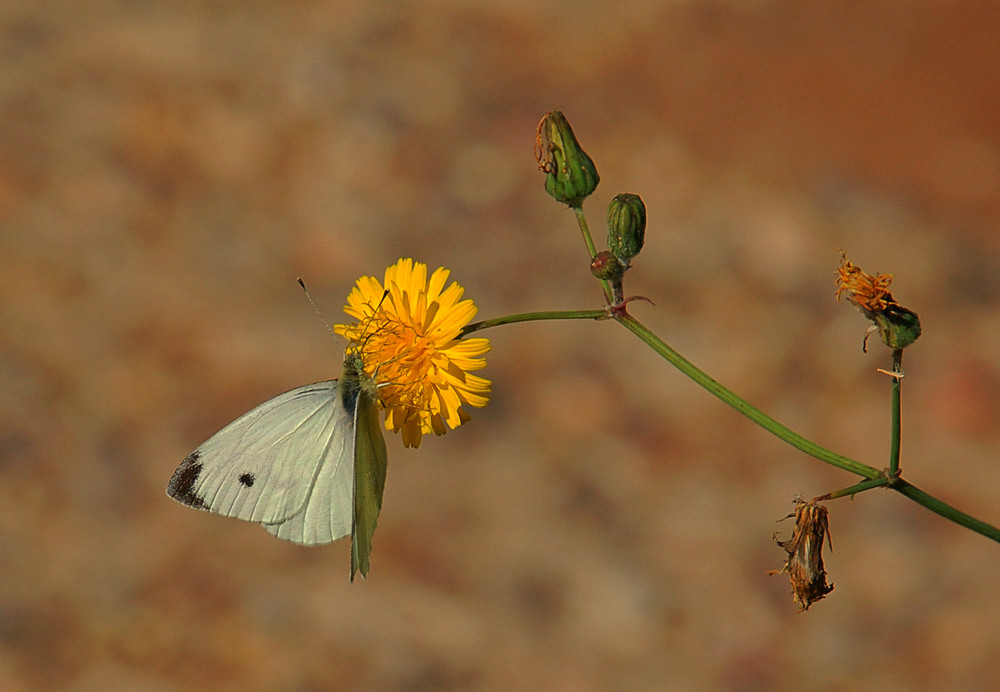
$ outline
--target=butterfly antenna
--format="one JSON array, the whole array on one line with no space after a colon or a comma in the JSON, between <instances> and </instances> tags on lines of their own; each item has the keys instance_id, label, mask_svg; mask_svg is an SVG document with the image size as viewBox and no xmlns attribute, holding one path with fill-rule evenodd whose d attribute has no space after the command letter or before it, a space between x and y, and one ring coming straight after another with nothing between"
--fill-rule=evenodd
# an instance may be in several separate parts
<instances>
[{"instance_id":1,"label":"butterfly antenna","mask_svg":"<svg viewBox=\"0 0 1000 692\"><path fill-rule=\"evenodd\" d=\"M336 339L338 338L329 323L312 298L304 282L301 278L297 278L298 283L304 292L310 304L316 313L320 318L330 334Z\"/></svg>"},{"instance_id":2,"label":"butterfly antenna","mask_svg":"<svg viewBox=\"0 0 1000 692\"><path fill-rule=\"evenodd\" d=\"M381 298L376 306L372 310L372 314L365 322L362 333L367 333L367 335L364 339L364 343L367 343L368 339L372 338L377 332L375 331L368 333L368 327L374 319L382 305L390 295L390 291L385 289ZM377 376L378 370L383 363L376 364L375 375ZM378 386L384 386L392 383L383 383ZM391 362L391 359L384 362Z\"/></svg>"},{"instance_id":3,"label":"butterfly antenna","mask_svg":"<svg viewBox=\"0 0 1000 692\"><path fill-rule=\"evenodd\" d=\"M378 303L373 309L371 317L368 319L373 320L390 294L389 290L385 289L381 298Z\"/></svg>"},{"instance_id":4,"label":"butterfly antenna","mask_svg":"<svg viewBox=\"0 0 1000 692\"><path fill-rule=\"evenodd\" d=\"M382 297L377 305L371 309L371 314L359 323L361 334L368 335L364 337L364 343L367 343L367 340L374 336L376 332L369 332L369 328L373 322L379 310L389 294L389 290L384 290Z\"/></svg>"}]
</instances>

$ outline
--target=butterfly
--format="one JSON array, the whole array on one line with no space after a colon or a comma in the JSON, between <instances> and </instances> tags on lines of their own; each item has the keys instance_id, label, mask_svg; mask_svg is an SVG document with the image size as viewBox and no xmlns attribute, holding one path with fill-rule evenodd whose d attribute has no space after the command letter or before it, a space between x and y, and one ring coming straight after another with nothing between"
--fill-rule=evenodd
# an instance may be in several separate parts
<instances>
[{"instance_id":1,"label":"butterfly","mask_svg":"<svg viewBox=\"0 0 1000 692\"><path fill-rule=\"evenodd\" d=\"M369 571L373 535L382 503L387 467L387 453L379 422L377 384L365 371L361 354L348 352L341 378L296 388L267 401L227 425L186 457L175 471L165 490L170 497L191 507L259 524L276 537L304 545L326 544L348 535L352 536L351 581L358 572L365 578Z\"/></svg>"}]
</instances>

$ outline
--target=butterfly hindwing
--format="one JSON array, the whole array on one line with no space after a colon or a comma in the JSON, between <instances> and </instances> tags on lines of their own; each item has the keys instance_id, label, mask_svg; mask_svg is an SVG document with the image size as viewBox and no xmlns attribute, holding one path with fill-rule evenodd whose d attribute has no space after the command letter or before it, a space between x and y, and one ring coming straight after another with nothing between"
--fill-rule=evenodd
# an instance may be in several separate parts
<instances>
[{"instance_id":1,"label":"butterfly hindwing","mask_svg":"<svg viewBox=\"0 0 1000 692\"><path fill-rule=\"evenodd\" d=\"M327 381L298 388L267 401L231 423L210 438L182 462L168 484L167 494L190 506L261 524L277 537L304 544L326 543L351 534L354 474L354 411L346 411L340 398L337 381Z\"/></svg>"},{"instance_id":2,"label":"butterfly hindwing","mask_svg":"<svg viewBox=\"0 0 1000 692\"><path fill-rule=\"evenodd\" d=\"M354 506L351 573L352 582L357 571L366 578L369 570L372 539L382 504L387 468L387 453L380 425L376 399L363 386L356 405L354 476Z\"/></svg>"}]
</instances>

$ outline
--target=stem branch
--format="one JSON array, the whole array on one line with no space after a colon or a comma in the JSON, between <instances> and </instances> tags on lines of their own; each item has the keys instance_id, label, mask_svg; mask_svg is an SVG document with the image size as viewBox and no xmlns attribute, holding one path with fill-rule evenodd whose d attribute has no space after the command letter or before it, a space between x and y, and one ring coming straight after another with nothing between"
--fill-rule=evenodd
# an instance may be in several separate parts
<instances>
[{"instance_id":1,"label":"stem branch","mask_svg":"<svg viewBox=\"0 0 1000 692\"><path fill-rule=\"evenodd\" d=\"M635 334L684 374L721 400L784 441L816 459L851 472L868 479L875 479L882 476L882 471L830 451L801 436L750 404L727 388L720 384L674 350L632 316L625 314L616 316L617 321Z\"/></svg>"},{"instance_id":2,"label":"stem branch","mask_svg":"<svg viewBox=\"0 0 1000 692\"><path fill-rule=\"evenodd\" d=\"M583 319L595 320L607 318L608 314L606 310L580 310L578 311L544 311L511 315L468 324L461 332L458 338L462 338L476 331L502 325L533 321Z\"/></svg>"},{"instance_id":3,"label":"stem branch","mask_svg":"<svg viewBox=\"0 0 1000 692\"><path fill-rule=\"evenodd\" d=\"M699 369L664 342L628 313L614 315L614 319L631 331L684 374L709 392L788 444L817 459L860 476L865 479L849 487L820 496L816 500L826 500L853 495L877 487L888 487L939 515L1000 543L1000 529L973 517L939 500L899 477L899 378L893 378L893 439L890 457L890 468L882 471L825 449L791 430L747 402ZM579 311L548 311L518 314L468 324L460 334L460 338L477 331L499 325L533 321L577 319L598 320L608 318L607 310L583 310ZM893 372L901 372L901 351L895 351L893 359Z\"/></svg>"},{"instance_id":4,"label":"stem branch","mask_svg":"<svg viewBox=\"0 0 1000 692\"><path fill-rule=\"evenodd\" d=\"M889 478L883 477L872 479L867 479L848 487L818 496L811 501L816 502L835 499L843 497L852 497L857 494L874 488L887 486L890 482Z\"/></svg>"},{"instance_id":5,"label":"stem branch","mask_svg":"<svg viewBox=\"0 0 1000 692\"><path fill-rule=\"evenodd\" d=\"M1000 529L973 517L941 501L900 478L889 486L894 490L941 516L994 540L1000 543Z\"/></svg>"}]
</instances>

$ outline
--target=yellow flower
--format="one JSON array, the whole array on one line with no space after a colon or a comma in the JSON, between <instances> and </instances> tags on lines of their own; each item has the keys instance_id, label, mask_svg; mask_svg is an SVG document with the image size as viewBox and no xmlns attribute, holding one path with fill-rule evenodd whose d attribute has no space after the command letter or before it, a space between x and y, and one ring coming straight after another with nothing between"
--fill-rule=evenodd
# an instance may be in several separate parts
<instances>
[{"instance_id":1,"label":"yellow flower","mask_svg":"<svg viewBox=\"0 0 1000 692\"><path fill-rule=\"evenodd\" d=\"M359 321L335 326L333 330L350 341L349 349L361 353L366 373L377 381L379 397L385 413L385 428L401 433L404 447L418 447L424 433L444 434L448 427L455 429L469 418L463 406L483 407L488 403L491 381L470 373L486 366L484 355L491 349L487 338L458 339L461 331L478 311L472 300L460 300L465 290L455 282L444 288L450 273L446 268L438 268L427 281L427 265L408 259L401 259L386 270L383 284L371 276L360 277L348 297L345 312Z\"/></svg>"}]
</instances>

